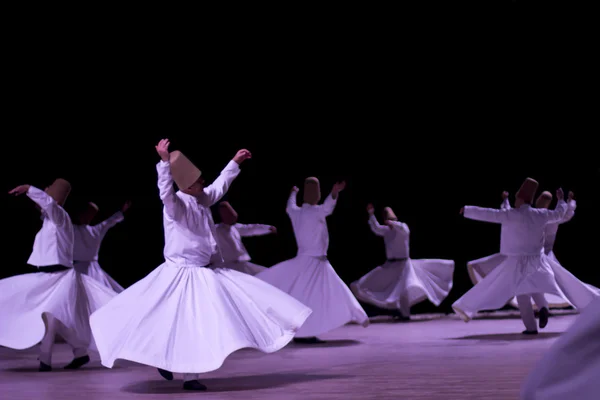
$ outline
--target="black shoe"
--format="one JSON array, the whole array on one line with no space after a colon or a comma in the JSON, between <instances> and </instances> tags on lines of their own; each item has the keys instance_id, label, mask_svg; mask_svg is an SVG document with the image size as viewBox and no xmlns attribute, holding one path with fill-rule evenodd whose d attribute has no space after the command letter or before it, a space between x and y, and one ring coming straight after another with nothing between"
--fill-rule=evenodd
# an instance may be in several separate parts
<instances>
[{"instance_id":1,"label":"black shoe","mask_svg":"<svg viewBox=\"0 0 600 400\"><path fill-rule=\"evenodd\" d=\"M320 338L314 337L306 337L304 338L293 338L294 342L298 343L309 344L314 344L325 343L325 341L318 339Z\"/></svg>"},{"instance_id":2,"label":"black shoe","mask_svg":"<svg viewBox=\"0 0 600 400\"><path fill-rule=\"evenodd\" d=\"M173 380L173 373L169 371L167 371L163 369L158 368L158 371L163 378L170 381L171 380Z\"/></svg>"},{"instance_id":3,"label":"black shoe","mask_svg":"<svg viewBox=\"0 0 600 400\"><path fill-rule=\"evenodd\" d=\"M192 380L190 381L185 381L183 385L184 390L202 391L206 391L207 387L199 382L198 380Z\"/></svg>"},{"instance_id":4,"label":"black shoe","mask_svg":"<svg viewBox=\"0 0 600 400\"><path fill-rule=\"evenodd\" d=\"M548 324L549 312L548 308L545 307L541 309L539 313L539 328L545 328L547 325Z\"/></svg>"},{"instance_id":5,"label":"black shoe","mask_svg":"<svg viewBox=\"0 0 600 400\"><path fill-rule=\"evenodd\" d=\"M39 372L47 372L52 371L52 367L51 366L46 364L42 362L40 362L39 368Z\"/></svg>"},{"instance_id":6,"label":"black shoe","mask_svg":"<svg viewBox=\"0 0 600 400\"><path fill-rule=\"evenodd\" d=\"M71 369L77 369L86 364L90 362L90 359L88 355L84 355L86 356L76 358L69 364L63 368L68 370Z\"/></svg>"},{"instance_id":7,"label":"black shoe","mask_svg":"<svg viewBox=\"0 0 600 400\"><path fill-rule=\"evenodd\" d=\"M538 331L532 331L526 330L522 332L522 334L529 335L537 335L538 333Z\"/></svg>"}]
</instances>

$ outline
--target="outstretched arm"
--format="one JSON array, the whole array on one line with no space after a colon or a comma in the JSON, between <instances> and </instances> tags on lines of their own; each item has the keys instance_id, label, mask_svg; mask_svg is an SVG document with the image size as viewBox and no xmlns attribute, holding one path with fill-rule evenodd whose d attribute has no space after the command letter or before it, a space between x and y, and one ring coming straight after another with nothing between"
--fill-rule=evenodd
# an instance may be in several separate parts
<instances>
[{"instance_id":1,"label":"outstretched arm","mask_svg":"<svg viewBox=\"0 0 600 400\"><path fill-rule=\"evenodd\" d=\"M124 220L124 215L122 211L119 211L114 214L105 220L93 226L92 228L96 234L104 235L109 229L113 227L118 223Z\"/></svg>"},{"instance_id":2,"label":"outstretched arm","mask_svg":"<svg viewBox=\"0 0 600 400\"><path fill-rule=\"evenodd\" d=\"M291 191L287 201L286 212L289 214L299 210L301 208L297 206L297 195L299 190L298 188L294 186Z\"/></svg>"},{"instance_id":3,"label":"outstretched arm","mask_svg":"<svg viewBox=\"0 0 600 400\"><path fill-rule=\"evenodd\" d=\"M239 165L245 160L251 158L251 153L246 149L238 151L236 155L227 165L216 180L210 185L203 190L206 197L201 201L207 206L212 206L225 195L234 179L239 175L240 171Z\"/></svg>"},{"instance_id":4,"label":"outstretched arm","mask_svg":"<svg viewBox=\"0 0 600 400\"><path fill-rule=\"evenodd\" d=\"M164 206L165 212L172 220L180 220L185 213L185 204L176 196L173 184L173 179L171 175L170 168L168 147L169 143L168 139L162 139L156 147L156 149L161 159L157 165L159 194Z\"/></svg>"},{"instance_id":5,"label":"outstretched arm","mask_svg":"<svg viewBox=\"0 0 600 400\"><path fill-rule=\"evenodd\" d=\"M45 192L33 186L28 185L27 196L37 204L45 213L48 217L54 224L58 226L62 226L65 224L69 217L66 211L50 196Z\"/></svg>"},{"instance_id":6,"label":"outstretched arm","mask_svg":"<svg viewBox=\"0 0 600 400\"><path fill-rule=\"evenodd\" d=\"M462 211L465 218L481 221L487 222L498 223L503 223L507 221L510 210L504 209L500 209L484 208L473 206L465 206Z\"/></svg>"},{"instance_id":7,"label":"outstretched arm","mask_svg":"<svg viewBox=\"0 0 600 400\"><path fill-rule=\"evenodd\" d=\"M238 231L242 237L267 235L275 232L275 228L272 226L261 224L241 224L237 223L239 224L235 224L235 227Z\"/></svg>"}]
</instances>

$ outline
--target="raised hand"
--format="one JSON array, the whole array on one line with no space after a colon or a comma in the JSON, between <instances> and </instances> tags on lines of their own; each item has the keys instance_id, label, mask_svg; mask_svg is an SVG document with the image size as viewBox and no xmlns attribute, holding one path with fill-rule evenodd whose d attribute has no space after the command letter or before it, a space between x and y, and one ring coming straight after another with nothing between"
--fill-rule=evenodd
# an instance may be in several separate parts
<instances>
[{"instance_id":1,"label":"raised hand","mask_svg":"<svg viewBox=\"0 0 600 400\"><path fill-rule=\"evenodd\" d=\"M13 189L8 192L8 193L16 196L21 195L25 193L29 190L30 186L31 185L20 185Z\"/></svg>"},{"instance_id":2,"label":"raised hand","mask_svg":"<svg viewBox=\"0 0 600 400\"><path fill-rule=\"evenodd\" d=\"M556 196L558 200L563 200L564 198L564 193L562 188L559 188L556 192Z\"/></svg>"},{"instance_id":3,"label":"raised hand","mask_svg":"<svg viewBox=\"0 0 600 400\"><path fill-rule=\"evenodd\" d=\"M157 152L163 161L169 161L169 153L168 148L170 143L168 139L162 139L155 147Z\"/></svg>"},{"instance_id":4,"label":"raised hand","mask_svg":"<svg viewBox=\"0 0 600 400\"><path fill-rule=\"evenodd\" d=\"M574 193L571 191L569 191L568 196L568 200L570 201L575 200Z\"/></svg>"},{"instance_id":5,"label":"raised hand","mask_svg":"<svg viewBox=\"0 0 600 400\"><path fill-rule=\"evenodd\" d=\"M464 214L464 207L461 208L459 213L462 215Z\"/></svg>"},{"instance_id":6,"label":"raised hand","mask_svg":"<svg viewBox=\"0 0 600 400\"><path fill-rule=\"evenodd\" d=\"M123 205L121 209L121 212L125 212L129 209L131 205L131 201L129 200L127 201L123 204Z\"/></svg>"},{"instance_id":7,"label":"raised hand","mask_svg":"<svg viewBox=\"0 0 600 400\"><path fill-rule=\"evenodd\" d=\"M251 152L245 149L242 149L237 152L233 159L236 163L240 164L247 159L249 159L252 157Z\"/></svg>"},{"instance_id":8,"label":"raised hand","mask_svg":"<svg viewBox=\"0 0 600 400\"><path fill-rule=\"evenodd\" d=\"M277 232L277 228L273 226L272 225L269 229L270 232L274 234L278 233Z\"/></svg>"},{"instance_id":9,"label":"raised hand","mask_svg":"<svg viewBox=\"0 0 600 400\"><path fill-rule=\"evenodd\" d=\"M290 190L293 192L298 192L299 190L299 188L295 186Z\"/></svg>"},{"instance_id":10,"label":"raised hand","mask_svg":"<svg viewBox=\"0 0 600 400\"><path fill-rule=\"evenodd\" d=\"M502 194L502 200L506 200L509 196L509 193L506 191L505 190Z\"/></svg>"},{"instance_id":11,"label":"raised hand","mask_svg":"<svg viewBox=\"0 0 600 400\"><path fill-rule=\"evenodd\" d=\"M334 184L332 191L332 193L336 194L343 190L345 188L346 184L345 180L341 182L338 182Z\"/></svg>"},{"instance_id":12,"label":"raised hand","mask_svg":"<svg viewBox=\"0 0 600 400\"><path fill-rule=\"evenodd\" d=\"M374 208L372 204L370 202L367 206L367 212L371 215L375 214L374 213Z\"/></svg>"}]
</instances>

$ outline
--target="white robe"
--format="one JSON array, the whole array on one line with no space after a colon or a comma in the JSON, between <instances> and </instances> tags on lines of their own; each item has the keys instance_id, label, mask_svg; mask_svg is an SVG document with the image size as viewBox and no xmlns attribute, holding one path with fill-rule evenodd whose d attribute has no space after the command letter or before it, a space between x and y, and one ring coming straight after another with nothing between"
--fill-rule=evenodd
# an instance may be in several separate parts
<instances>
[{"instance_id":1,"label":"white robe","mask_svg":"<svg viewBox=\"0 0 600 400\"><path fill-rule=\"evenodd\" d=\"M573 218L576 207L576 203L574 199L568 203L568 207L564 217L559 221L546 224L544 231L544 251L547 256L554 261L551 265L557 282L562 291L568 295L579 291L587 292L591 291L600 295L600 289L580 281L560 264L553 253L553 249L559 225L569 221ZM469 262L467 266L471 279L475 285L489 274L506 259L505 255L498 253L487 257ZM560 297L550 294L544 294L545 297L549 304L549 308L564 308L572 305L567 298ZM511 209L510 204L506 198L500 207L503 209ZM514 297L510 302L512 306L517 307L516 300Z\"/></svg>"},{"instance_id":2,"label":"white robe","mask_svg":"<svg viewBox=\"0 0 600 400\"><path fill-rule=\"evenodd\" d=\"M286 210L291 220L298 248L298 252L296 257L273 266L257 275L257 277L283 290L311 308L313 312L304 325L298 331L295 337L315 337L351 322L356 322L365 326L369 323L368 317L348 287L339 277L327 259L329 240L326 217L332 214L337 202L329 195L321 205L312 205L305 203L301 207L297 207L297 192L292 192L289 198Z\"/></svg>"},{"instance_id":3,"label":"white robe","mask_svg":"<svg viewBox=\"0 0 600 400\"><path fill-rule=\"evenodd\" d=\"M392 227L379 225L375 216L371 215L369 219L369 226L376 235L383 237L388 261L374 269L357 281L351 284L351 288L358 298L363 301L385 309L399 309L403 316L408 317L410 312L410 307L426 299L438 306L448 294L453 284L454 261L450 260L432 259L414 260L409 257L409 246L410 230L405 223L390 220Z\"/></svg>"},{"instance_id":4,"label":"white robe","mask_svg":"<svg viewBox=\"0 0 600 400\"><path fill-rule=\"evenodd\" d=\"M24 274L0 280L0 345L15 349L28 349L44 340L48 347L46 350L42 349L40 360L49 365L51 364L51 347L54 340L54 332L47 332L48 321L54 327L59 320L58 332L79 352L75 356L84 356L87 348L94 349L89 323L91 313L105 304L117 294L113 291L104 287L90 277L82 275L73 269L73 227L68 213L43 191L32 186L26 194L41 207L44 223L35 238L32 254L28 262L43 271L45 266L60 265L69 268L64 271L49 273L41 272Z\"/></svg>"},{"instance_id":5,"label":"white robe","mask_svg":"<svg viewBox=\"0 0 600 400\"><path fill-rule=\"evenodd\" d=\"M104 221L94 226L86 225L74 225L74 247L73 256L75 269L79 272L89 276L118 293L124 291L123 287L119 284L101 268L98 259L98 255L102 241L108 230L124 219L123 213L119 211Z\"/></svg>"},{"instance_id":6,"label":"white robe","mask_svg":"<svg viewBox=\"0 0 600 400\"><path fill-rule=\"evenodd\" d=\"M583 308L596 298L597 294L588 289L580 292L564 292L558 283L553 270L557 268L556 263L544 253L544 233L546 224L561 221L567 210L566 201L560 200L555 210L536 209L527 204L515 209L490 209L468 206L464 207L464 216L471 219L502 224L501 253L507 258L487 276L453 304L453 308L465 322L469 321L476 312L483 310L491 310L500 308L511 298L519 295L552 294L566 299L577 308Z\"/></svg>"},{"instance_id":7,"label":"white robe","mask_svg":"<svg viewBox=\"0 0 600 400\"><path fill-rule=\"evenodd\" d=\"M102 365L112 368L116 359L124 359L178 373L193 374L214 370L220 367L228 355L241 348L254 348L268 353L281 349L292 339L295 332L310 315L311 310L288 295L252 276L232 270L203 268L209 264L216 245L214 238L215 229L210 207L222 197L240 171L238 164L231 161L212 184L204 189L204 195L199 199L180 192L175 193L169 163L160 161L157 166L160 196L164 205L163 216L165 235L165 262L144 278L122 292L104 307L93 314L90 319L93 332L101 358Z\"/></svg>"},{"instance_id":8,"label":"white robe","mask_svg":"<svg viewBox=\"0 0 600 400\"><path fill-rule=\"evenodd\" d=\"M270 234L272 226L260 224L239 224L229 225L222 223L216 225L216 241L220 250L220 255L218 252L213 255L214 260L210 268L228 268L251 275L255 275L265 270L267 268L250 262L251 259L242 241L242 237L258 236ZM222 256L222 261L218 259Z\"/></svg>"},{"instance_id":9,"label":"white robe","mask_svg":"<svg viewBox=\"0 0 600 400\"><path fill-rule=\"evenodd\" d=\"M599 398L600 388L600 320L600 299L596 299L586 307L577 319L546 352L523 382L521 389L521 400L595 400Z\"/></svg>"}]
</instances>

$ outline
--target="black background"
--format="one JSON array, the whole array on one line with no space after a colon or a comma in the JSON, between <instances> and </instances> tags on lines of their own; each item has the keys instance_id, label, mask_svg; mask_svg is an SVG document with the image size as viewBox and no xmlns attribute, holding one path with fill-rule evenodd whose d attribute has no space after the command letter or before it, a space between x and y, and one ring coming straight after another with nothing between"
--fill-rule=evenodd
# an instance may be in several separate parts
<instances>
[{"instance_id":1,"label":"black background","mask_svg":"<svg viewBox=\"0 0 600 400\"><path fill-rule=\"evenodd\" d=\"M74 188L65 208L72 209L79 203L92 200L101 207L100 219L111 215L128 199L134 201L125 221L108 232L100 253L101 266L125 287L144 277L163 260L162 208L156 185L156 143L164 137L193 160L210 182L241 147L254 153L225 197L239 213L241 223L265 223L277 226L279 234L244 240L254 263L270 266L294 256L297 249L285 207L290 188L312 175L320 178L324 198L336 180L345 179L348 183L329 222L330 261L343 280L349 284L385 260L383 241L368 230L366 204L373 201L379 217L382 208L390 205L411 230L411 257L455 259L454 287L441 308L449 312L451 303L471 287L465 262L499 251L499 226L465 220L457 213L464 204L499 207L503 189L513 194L528 175L540 181L540 190L573 189L579 202L574 219L560 228L554 252L565 267L585 282L600 286L596 257L598 217L597 107L593 101L597 96L595 57L571 30L556 26L554 33L523 29L523 19L506 11L496 29L483 30L485 18L466 27L464 21L420 14L417 22L406 15L394 23L340 21L286 22L200 28L184 24L169 30L149 21L141 27L99 30L81 37L58 26L51 36L24 33L6 48L5 115L3 187L6 191L24 182L43 188L58 176L68 179ZM3 197L3 257L1 278L29 271L25 265L41 223L30 199ZM432 311L436 308L425 302L412 311Z\"/></svg>"}]
</instances>

